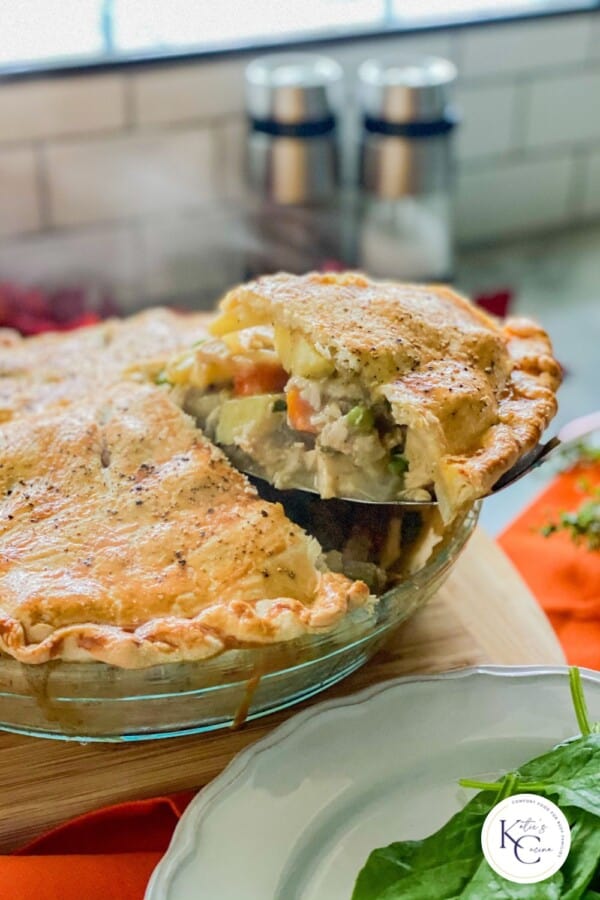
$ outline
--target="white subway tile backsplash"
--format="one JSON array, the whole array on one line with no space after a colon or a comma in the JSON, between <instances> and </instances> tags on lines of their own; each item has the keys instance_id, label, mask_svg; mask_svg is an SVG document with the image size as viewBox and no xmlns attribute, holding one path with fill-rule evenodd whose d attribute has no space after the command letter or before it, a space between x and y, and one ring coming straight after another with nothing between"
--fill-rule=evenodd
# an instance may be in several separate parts
<instances>
[{"instance_id":1,"label":"white subway tile backsplash","mask_svg":"<svg viewBox=\"0 0 600 900\"><path fill-rule=\"evenodd\" d=\"M11 280L26 285L50 285L63 286L74 285L106 290L122 303L133 304L139 293L140 271L140 259L135 236L129 227L118 226L100 229L55 232L10 240L0 244L0 280Z\"/></svg>"},{"instance_id":2,"label":"white subway tile backsplash","mask_svg":"<svg viewBox=\"0 0 600 900\"><path fill-rule=\"evenodd\" d=\"M77 225L180 209L202 205L213 193L212 150L212 135L205 128L177 133L169 132L84 142L55 144L47 147L46 154L51 219L54 225Z\"/></svg>"},{"instance_id":3,"label":"white subway tile backsplash","mask_svg":"<svg viewBox=\"0 0 600 900\"><path fill-rule=\"evenodd\" d=\"M229 115L242 112L245 108L244 89L244 71L246 66L259 52L238 60L223 62L207 62L156 69L131 75L135 123L139 125L156 125ZM383 55L393 59L402 53L454 57L454 41L450 34L441 34L427 37L417 36L387 38L354 42L317 50L339 61L346 73L348 93L354 93L356 69L365 59Z\"/></svg>"},{"instance_id":4,"label":"white subway tile backsplash","mask_svg":"<svg viewBox=\"0 0 600 900\"><path fill-rule=\"evenodd\" d=\"M117 75L101 75L50 80L46 79L31 81L0 84L0 141L11 141L36 139L122 128L125 120L123 79Z\"/></svg>"},{"instance_id":5,"label":"white subway tile backsplash","mask_svg":"<svg viewBox=\"0 0 600 900\"><path fill-rule=\"evenodd\" d=\"M530 72L537 69L550 68L579 63L587 57L592 16L578 15L504 25L497 25L465 29L459 35L461 58L461 77L474 78L481 76L504 75L517 72Z\"/></svg>"},{"instance_id":6,"label":"white subway tile backsplash","mask_svg":"<svg viewBox=\"0 0 600 900\"><path fill-rule=\"evenodd\" d=\"M475 241L537 229L551 228L567 220L568 201L572 172L572 159L566 156L558 159L535 159L513 163L499 163L495 166L476 170L463 169L458 176L457 219L458 237L468 241Z\"/></svg>"},{"instance_id":7,"label":"white subway tile backsplash","mask_svg":"<svg viewBox=\"0 0 600 900\"><path fill-rule=\"evenodd\" d=\"M0 83L0 238L0 273L26 273L44 281L65 273L114 274L119 290L133 301L140 283L148 296L187 298L202 283L202 304L223 286L242 276L240 257L249 238L241 225L247 197L244 175L246 128L244 113L244 69L255 53L240 58L148 67L127 73ZM575 15L506 25L492 25L419 35L391 36L324 45L314 51L335 57L344 68L347 86L341 134L347 163L356 147L356 71L361 62L373 56L395 59L404 54L437 55L452 59L460 68L455 97L462 119L456 137L459 165L457 228L459 237L471 241L545 228L600 215L600 25L600 15ZM69 229L86 225L82 236ZM44 234L47 226L66 230ZM234 250L227 255L225 239ZM40 237L24 237L37 230Z\"/></svg>"},{"instance_id":8,"label":"white subway tile backsplash","mask_svg":"<svg viewBox=\"0 0 600 900\"><path fill-rule=\"evenodd\" d=\"M246 190L245 179L245 165L247 134L247 128L245 119L241 117L236 117L215 127L216 153L215 167L216 171L216 183L219 193L225 199L234 201L243 198Z\"/></svg>"},{"instance_id":9,"label":"white subway tile backsplash","mask_svg":"<svg viewBox=\"0 0 600 900\"><path fill-rule=\"evenodd\" d=\"M456 94L456 102L460 117L456 140L458 155L460 160L470 160L481 156L504 153L513 148L515 141L514 121L517 99L517 88L515 84L501 84L503 85L466 86L461 85Z\"/></svg>"},{"instance_id":10,"label":"white subway tile backsplash","mask_svg":"<svg viewBox=\"0 0 600 900\"><path fill-rule=\"evenodd\" d=\"M225 62L209 62L166 68L162 67L132 75L132 85L135 123L142 125L155 125L222 116L242 111L244 107L244 75L245 61L234 60Z\"/></svg>"},{"instance_id":11,"label":"white subway tile backsplash","mask_svg":"<svg viewBox=\"0 0 600 900\"><path fill-rule=\"evenodd\" d=\"M595 15L591 26L590 45L590 55L592 59L596 60L600 59L600 15Z\"/></svg>"},{"instance_id":12,"label":"white subway tile backsplash","mask_svg":"<svg viewBox=\"0 0 600 900\"><path fill-rule=\"evenodd\" d=\"M434 35L408 35L404 37L395 36L378 39L370 39L353 42L342 45L334 45L320 51L337 60L344 69L345 75L350 81L350 87L360 64L369 58L384 58L392 61L403 55L439 56L456 61L456 43L450 33L441 32Z\"/></svg>"},{"instance_id":13,"label":"white subway tile backsplash","mask_svg":"<svg viewBox=\"0 0 600 900\"><path fill-rule=\"evenodd\" d=\"M144 296L163 302L179 297L196 301L197 308L212 308L226 288L243 279L245 246L243 225L240 215L224 212L217 207L208 207L201 212L159 222L155 221L145 224L140 231L145 265L144 284Z\"/></svg>"},{"instance_id":14,"label":"white subway tile backsplash","mask_svg":"<svg viewBox=\"0 0 600 900\"><path fill-rule=\"evenodd\" d=\"M585 170L585 178L582 196L582 211L585 215L594 216L600 215L600 149L591 154L586 161Z\"/></svg>"},{"instance_id":15,"label":"white subway tile backsplash","mask_svg":"<svg viewBox=\"0 0 600 900\"><path fill-rule=\"evenodd\" d=\"M526 141L529 147L551 146L559 144L575 144L600 138L600 67L584 73L564 75L537 81L531 85Z\"/></svg>"},{"instance_id":16,"label":"white subway tile backsplash","mask_svg":"<svg viewBox=\"0 0 600 900\"><path fill-rule=\"evenodd\" d=\"M0 150L0 235L9 235L36 230L41 224L40 206L37 191L36 161L34 151L29 148Z\"/></svg>"}]
</instances>

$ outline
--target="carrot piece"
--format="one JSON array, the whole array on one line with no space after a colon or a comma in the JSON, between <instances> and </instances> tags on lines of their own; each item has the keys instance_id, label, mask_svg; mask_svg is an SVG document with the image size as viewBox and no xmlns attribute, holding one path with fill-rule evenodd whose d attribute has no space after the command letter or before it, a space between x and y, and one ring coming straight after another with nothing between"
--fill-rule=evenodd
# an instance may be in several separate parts
<instances>
[{"instance_id":1,"label":"carrot piece","mask_svg":"<svg viewBox=\"0 0 600 900\"><path fill-rule=\"evenodd\" d=\"M296 388L291 388L287 393L287 404L288 420L290 424L295 430L313 433L317 433L317 428L312 424L311 419L314 410L310 404L301 396L300 391Z\"/></svg>"},{"instance_id":2,"label":"carrot piece","mask_svg":"<svg viewBox=\"0 0 600 900\"><path fill-rule=\"evenodd\" d=\"M282 391L287 381L289 376L279 364L262 363L246 363L240 366L233 377L234 396L247 396L266 393L278 393Z\"/></svg>"}]
</instances>

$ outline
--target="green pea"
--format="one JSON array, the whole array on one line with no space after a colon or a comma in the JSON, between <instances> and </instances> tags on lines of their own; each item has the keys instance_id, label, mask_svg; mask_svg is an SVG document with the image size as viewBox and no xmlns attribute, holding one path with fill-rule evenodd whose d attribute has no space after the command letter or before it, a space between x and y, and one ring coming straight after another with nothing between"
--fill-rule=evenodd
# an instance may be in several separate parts
<instances>
[{"instance_id":1,"label":"green pea","mask_svg":"<svg viewBox=\"0 0 600 900\"><path fill-rule=\"evenodd\" d=\"M407 458L403 455L399 453L392 454L388 463L388 468L391 473L399 476L404 474L408 470L409 464Z\"/></svg>"},{"instance_id":2,"label":"green pea","mask_svg":"<svg viewBox=\"0 0 600 900\"><path fill-rule=\"evenodd\" d=\"M362 405L358 405L354 407L347 413L346 418L348 425L361 431L366 432L371 431L374 426L374 417L372 411L368 408Z\"/></svg>"}]
</instances>

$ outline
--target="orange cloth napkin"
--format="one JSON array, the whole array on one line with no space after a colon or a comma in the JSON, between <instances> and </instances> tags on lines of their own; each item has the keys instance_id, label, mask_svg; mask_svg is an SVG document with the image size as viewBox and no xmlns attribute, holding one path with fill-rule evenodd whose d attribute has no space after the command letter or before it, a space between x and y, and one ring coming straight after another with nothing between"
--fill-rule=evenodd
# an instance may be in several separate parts
<instances>
[{"instance_id":1,"label":"orange cloth napkin","mask_svg":"<svg viewBox=\"0 0 600 900\"><path fill-rule=\"evenodd\" d=\"M81 816L40 837L11 856L0 857L0 896L23 900L142 900L151 872L167 848L173 829L194 794L183 794L121 804ZM562 511L577 509L584 498L578 486L582 478L600 486L600 466L577 468L560 476L500 537L500 544L512 560L548 615L565 649L569 662L600 669L600 553L574 546L568 536L561 533L545 539L539 529L550 520L556 520Z\"/></svg>"},{"instance_id":2,"label":"orange cloth napkin","mask_svg":"<svg viewBox=\"0 0 600 900\"><path fill-rule=\"evenodd\" d=\"M569 535L562 531L545 538L539 531L546 523L558 521L561 513L576 511L589 496L581 489L585 483L592 491L600 486L600 463L578 465L558 476L552 483L499 537L501 547L511 559L546 613L561 643L569 663L600 670L600 550L590 551L585 544L575 545Z\"/></svg>"},{"instance_id":3,"label":"orange cloth napkin","mask_svg":"<svg viewBox=\"0 0 600 900\"><path fill-rule=\"evenodd\" d=\"M89 813L76 818L38 838L11 856L0 856L0 896L17 900L134 900L141 900L152 871L166 850L175 826L193 795L190 791L173 796L124 803Z\"/></svg>"}]
</instances>

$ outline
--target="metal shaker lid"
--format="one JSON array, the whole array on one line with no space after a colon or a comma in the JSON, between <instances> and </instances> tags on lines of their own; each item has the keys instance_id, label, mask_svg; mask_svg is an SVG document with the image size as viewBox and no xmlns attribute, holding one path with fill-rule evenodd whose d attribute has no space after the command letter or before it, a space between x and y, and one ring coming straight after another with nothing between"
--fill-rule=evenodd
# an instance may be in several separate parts
<instances>
[{"instance_id":1,"label":"metal shaker lid","mask_svg":"<svg viewBox=\"0 0 600 900\"><path fill-rule=\"evenodd\" d=\"M343 74L341 67L333 60L327 57L314 54L287 53L263 56L250 63L246 69L246 95L247 111L252 119L290 125L329 120L335 107L335 91L341 83Z\"/></svg>"},{"instance_id":2,"label":"metal shaker lid","mask_svg":"<svg viewBox=\"0 0 600 900\"><path fill-rule=\"evenodd\" d=\"M434 122L445 118L448 108L450 87L456 77L456 67L449 61L443 58L402 55L391 61L372 59L365 61L358 70L359 90L362 111L368 119L396 125L424 122Z\"/></svg>"}]
</instances>

